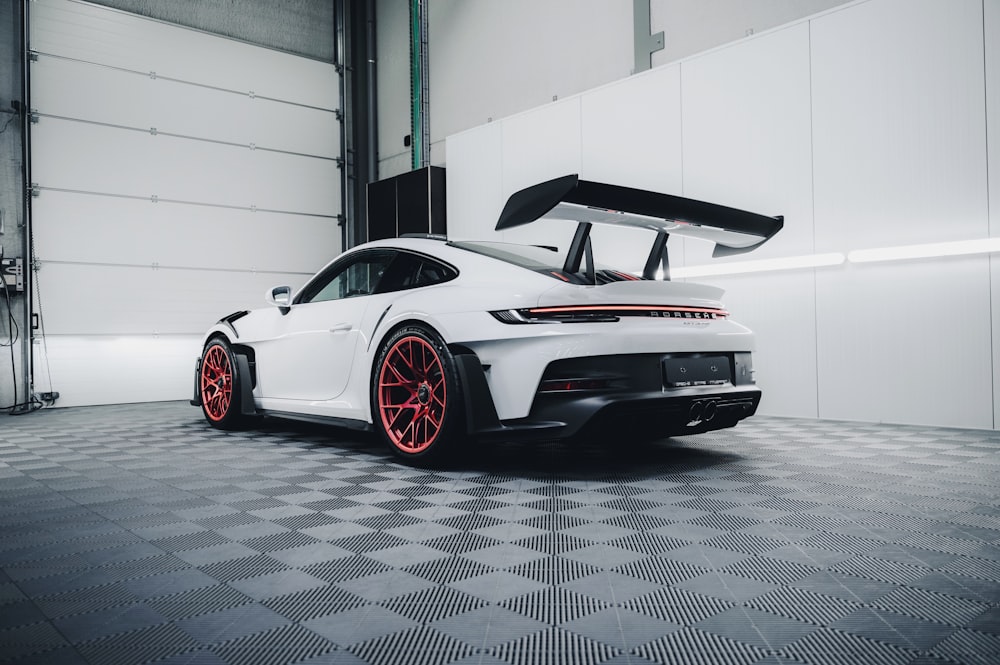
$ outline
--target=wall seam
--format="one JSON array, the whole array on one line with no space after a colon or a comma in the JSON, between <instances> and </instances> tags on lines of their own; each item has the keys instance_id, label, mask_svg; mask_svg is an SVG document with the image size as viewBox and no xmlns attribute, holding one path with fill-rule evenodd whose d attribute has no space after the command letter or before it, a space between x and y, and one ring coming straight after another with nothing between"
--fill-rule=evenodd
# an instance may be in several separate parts
<instances>
[{"instance_id":1,"label":"wall seam","mask_svg":"<svg viewBox=\"0 0 1000 665\"><path fill-rule=\"evenodd\" d=\"M987 56L987 31L986 0L981 3L982 13L984 81L984 124L986 181L987 237L991 237L992 225L992 208L990 180L990 120L989 77L988 72L990 68ZM1000 360L997 351L997 336L998 332L994 324L996 318L995 303L993 288L995 256L988 256L987 268L989 279L987 284L989 293L990 311L991 367L991 391L993 398L993 429L1000 429L1000 411L997 406L1000 402L997 398L997 364Z\"/></svg>"},{"instance_id":2,"label":"wall seam","mask_svg":"<svg viewBox=\"0 0 1000 665\"><path fill-rule=\"evenodd\" d=\"M810 155L810 202L812 229L813 234L812 238L813 254L817 254L817 237L815 172L816 166L815 154L814 129L813 67L812 32L812 20L807 22L807 33L809 76L809 118L810 122L809 133ZM814 297L813 308L814 330L814 365L816 379L815 383L816 397L815 403L817 419L821 417L821 407L820 392L821 388L819 354L819 320L818 311L819 307L818 286L819 274L817 268L812 268Z\"/></svg>"}]
</instances>

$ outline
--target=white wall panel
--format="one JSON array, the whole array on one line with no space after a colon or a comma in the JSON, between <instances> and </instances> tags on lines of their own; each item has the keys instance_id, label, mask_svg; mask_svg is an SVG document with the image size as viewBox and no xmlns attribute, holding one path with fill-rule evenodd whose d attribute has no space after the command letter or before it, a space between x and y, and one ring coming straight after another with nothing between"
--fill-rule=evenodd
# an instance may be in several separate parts
<instances>
[{"instance_id":1,"label":"white wall panel","mask_svg":"<svg viewBox=\"0 0 1000 665\"><path fill-rule=\"evenodd\" d=\"M328 109L338 108L337 86L329 84L334 71L331 65L163 23L122 12L66 0L34 0L31 4L32 33L30 47L37 51L136 71L153 72L160 76L250 93Z\"/></svg>"},{"instance_id":2,"label":"white wall panel","mask_svg":"<svg viewBox=\"0 0 1000 665\"><path fill-rule=\"evenodd\" d=\"M61 392L58 405L73 406L190 399L193 395L195 359L200 355L201 336L168 335L164 336L140 335L94 337L72 336L50 336L45 345L34 344L35 386L39 393L54 390ZM191 418L200 418L200 411L191 407Z\"/></svg>"},{"instance_id":3,"label":"white wall panel","mask_svg":"<svg viewBox=\"0 0 1000 665\"><path fill-rule=\"evenodd\" d=\"M581 173L581 102L579 96L571 99L550 104L533 111L508 118L503 122L502 145L503 162L502 183L502 197L504 202L512 194L528 186L568 174ZM532 227L520 227L502 232L507 242L529 242L567 247L576 225L572 223L552 220Z\"/></svg>"},{"instance_id":4,"label":"white wall panel","mask_svg":"<svg viewBox=\"0 0 1000 665\"><path fill-rule=\"evenodd\" d=\"M882 0L855 5L812 20L813 130L817 251L834 251L985 237L988 231L985 137L982 3ZM992 389L989 266L983 258L863 265L820 273L817 284L820 416L824 417L980 427L992 427Z\"/></svg>"},{"instance_id":5,"label":"white wall panel","mask_svg":"<svg viewBox=\"0 0 1000 665\"><path fill-rule=\"evenodd\" d=\"M986 0L984 4L985 74L987 110L987 144L988 156L990 237L1000 237L1000 3ZM994 415L994 429L1000 429L1000 255L994 254L991 260L992 302Z\"/></svg>"},{"instance_id":6,"label":"white wall panel","mask_svg":"<svg viewBox=\"0 0 1000 665\"><path fill-rule=\"evenodd\" d=\"M665 67L584 93L580 97L582 105L581 135L582 153L582 174L586 179L669 193L679 194L682 186L680 65Z\"/></svg>"},{"instance_id":7,"label":"white wall panel","mask_svg":"<svg viewBox=\"0 0 1000 665\"><path fill-rule=\"evenodd\" d=\"M682 191L681 111L680 66L662 68L581 94L582 111L581 130L582 155L581 178L679 195ZM649 248L654 236L651 232L632 229L616 229L596 225L591 231L596 261L628 271L641 272L645 259L644 253L636 248ZM680 243L670 243L671 262L678 261L680 254Z\"/></svg>"},{"instance_id":8,"label":"white wall panel","mask_svg":"<svg viewBox=\"0 0 1000 665\"><path fill-rule=\"evenodd\" d=\"M985 237L986 229L986 185L982 3L971 0L881 0L855 5L812 20L813 138L815 157L815 193L818 251L917 243Z\"/></svg>"},{"instance_id":9,"label":"white wall panel","mask_svg":"<svg viewBox=\"0 0 1000 665\"><path fill-rule=\"evenodd\" d=\"M36 278L47 332L53 335L197 334L205 331L221 317L237 310L266 306L264 293L275 285L288 285L298 289L308 276L288 273L242 273L219 270L182 270L145 267L63 264L43 263Z\"/></svg>"},{"instance_id":10,"label":"white wall panel","mask_svg":"<svg viewBox=\"0 0 1000 665\"><path fill-rule=\"evenodd\" d=\"M340 208L340 175L335 161L204 142L194 142L173 137L123 131L117 128L46 118L34 126L32 138L33 158L32 180L42 187L158 198L190 202L219 204L333 216Z\"/></svg>"},{"instance_id":11,"label":"white wall panel","mask_svg":"<svg viewBox=\"0 0 1000 665\"><path fill-rule=\"evenodd\" d=\"M104 263L110 264L123 263L180 267L213 267L219 269L251 271L279 271L312 274L340 252L340 228L335 220L323 217L269 213L213 207L180 205L122 198L89 196L47 190L33 201L33 213L43 219L60 219L62 224L41 224L34 229L35 249L41 261Z\"/></svg>"},{"instance_id":12,"label":"white wall panel","mask_svg":"<svg viewBox=\"0 0 1000 665\"><path fill-rule=\"evenodd\" d=\"M813 254L814 241L811 170L810 119L809 26L803 23L750 39L684 62L681 66L683 110L684 195L785 218L785 228L760 249L728 259L712 259L713 244L691 240L685 243L683 264L696 265ZM801 270L792 275L745 275L712 281L727 289L725 303L736 319L757 332L760 350L756 359L766 396L761 406L761 413L808 417L817 416L816 372L815 276L813 270Z\"/></svg>"},{"instance_id":13,"label":"white wall panel","mask_svg":"<svg viewBox=\"0 0 1000 665\"><path fill-rule=\"evenodd\" d=\"M684 62L681 66L683 113L684 195L765 214L786 216L785 227L772 240L748 256L722 259L735 261L813 253L813 238L810 124L809 24L803 23L747 40ZM711 263L712 243L687 243L687 264Z\"/></svg>"},{"instance_id":14,"label":"white wall panel","mask_svg":"<svg viewBox=\"0 0 1000 665\"><path fill-rule=\"evenodd\" d=\"M32 66L32 106L45 114L143 129L155 128L160 132L192 137L335 158L340 154L340 127L332 111L300 106L157 78L152 78L116 69L42 55Z\"/></svg>"},{"instance_id":15,"label":"white wall panel","mask_svg":"<svg viewBox=\"0 0 1000 665\"><path fill-rule=\"evenodd\" d=\"M976 257L883 264L850 265L837 272L820 272L817 277L819 294L818 326L820 393L820 417L825 418L982 428L993 427L991 351L988 258Z\"/></svg>"},{"instance_id":16,"label":"white wall panel","mask_svg":"<svg viewBox=\"0 0 1000 665\"><path fill-rule=\"evenodd\" d=\"M448 236L455 239L502 239L502 234L494 231L495 225L505 202L502 191L502 123L492 123L447 138L447 159L449 164L470 165L466 168L461 167L448 170L447 204Z\"/></svg>"},{"instance_id":17,"label":"white wall panel","mask_svg":"<svg viewBox=\"0 0 1000 665\"><path fill-rule=\"evenodd\" d=\"M812 269L781 273L755 273L722 277L706 277L691 281L717 286L726 290L722 300L733 319L755 332L756 350L753 356L757 382L763 393L759 410L761 414L796 417L818 417L816 377L817 344L815 314L815 275Z\"/></svg>"}]
</instances>

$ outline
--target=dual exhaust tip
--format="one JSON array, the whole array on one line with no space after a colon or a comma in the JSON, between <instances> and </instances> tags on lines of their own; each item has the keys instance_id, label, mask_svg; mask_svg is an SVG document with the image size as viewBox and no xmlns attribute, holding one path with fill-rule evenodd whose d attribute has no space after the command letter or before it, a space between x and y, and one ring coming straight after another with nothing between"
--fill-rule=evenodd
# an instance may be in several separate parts
<instances>
[{"instance_id":1,"label":"dual exhaust tip","mask_svg":"<svg viewBox=\"0 0 1000 665\"><path fill-rule=\"evenodd\" d=\"M695 400L691 405L689 413L689 424L696 424L702 422L709 422L716 416L718 409L717 401L713 400Z\"/></svg>"}]
</instances>

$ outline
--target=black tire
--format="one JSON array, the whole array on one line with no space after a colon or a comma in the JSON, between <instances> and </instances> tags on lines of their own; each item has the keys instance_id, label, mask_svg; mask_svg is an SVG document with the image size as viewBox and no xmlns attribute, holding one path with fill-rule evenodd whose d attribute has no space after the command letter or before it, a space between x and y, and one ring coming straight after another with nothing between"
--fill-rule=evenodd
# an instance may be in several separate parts
<instances>
[{"instance_id":1,"label":"black tire","mask_svg":"<svg viewBox=\"0 0 1000 665\"><path fill-rule=\"evenodd\" d=\"M410 325L397 330L383 342L373 368L371 388L372 419L375 428L394 454L410 463L424 463L443 458L463 435L465 426L464 405L454 357L439 336L432 330L421 325Z\"/></svg>"},{"instance_id":2,"label":"black tire","mask_svg":"<svg viewBox=\"0 0 1000 665\"><path fill-rule=\"evenodd\" d=\"M199 368L199 376L198 387L203 415L210 425L220 430L235 430L245 426L246 419L241 412L240 374L235 356L229 344L224 338L217 337L210 340L205 346Z\"/></svg>"}]
</instances>

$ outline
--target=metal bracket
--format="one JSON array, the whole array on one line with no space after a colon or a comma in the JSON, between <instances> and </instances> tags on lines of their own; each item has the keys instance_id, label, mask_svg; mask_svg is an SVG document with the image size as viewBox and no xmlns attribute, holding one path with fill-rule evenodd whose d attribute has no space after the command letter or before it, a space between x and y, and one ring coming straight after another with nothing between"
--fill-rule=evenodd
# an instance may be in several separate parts
<instances>
[{"instance_id":1,"label":"metal bracket","mask_svg":"<svg viewBox=\"0 0 1000 665\"><path fill-rule=\"evenodd\" d=\"M335 117L339 122L343 122L344 116L343 111L340 109L335 109L334 111Z\"/></svg>"},{"instance_id":2,"label":"metal bracket","mask_svg":"<svg viewBox=\"0 0 1000 665\"><path fill-rule=\"evenodd\" d=\"M633 73L637 73L651 69L651 54L664 48L664 31L654 34L650 34L651 27L650 14L650 0L633 0L634 42L634 66Z\"/></svg>"},{"instance_id":3,"label":"metal bracket","mask_svg":"<svg viewBox=\"0 0 1000 665\"><path fill-rule=\"evenodd\" d=\"M37 62L39 58L39 51L29 50L28 53L28 58L30 62Z\"/></svg>"},{"instance_id":4,"label":"metal bracket","mask_svg":"<svg viewBox=\"0 0 1000 665\"><path fill-rule=\"evenodd\" d=\"M40 186L36 183L31 183L28 187L28 193L31 197L38 198L41 192Z\"/></svg>"},{"instance_id":5,"label":"metal bracket","mask_svg":"<svg viewBox=\"0 0 1000 665\"><path fill-rule=\"evenodd\" d=\"M29 120L31 124L38 124L40 120L40 115L38 111L33 108L29 113Z\"/></svg>"}]
</instances>

